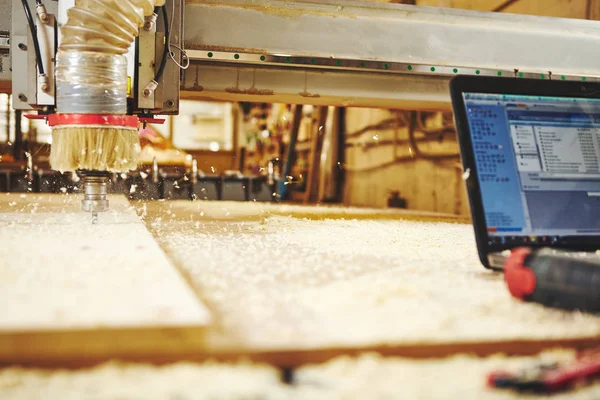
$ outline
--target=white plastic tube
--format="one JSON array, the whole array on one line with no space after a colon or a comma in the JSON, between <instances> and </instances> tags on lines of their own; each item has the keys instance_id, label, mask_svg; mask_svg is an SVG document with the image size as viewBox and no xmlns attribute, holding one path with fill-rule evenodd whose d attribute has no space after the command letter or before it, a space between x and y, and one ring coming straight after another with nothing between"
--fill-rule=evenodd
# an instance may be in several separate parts
<instances>
[{"instance_id":1,"label":"white plastic tube","mask_svg":"<svg viewBox=\"0 0 600 400\"><path fill-rule=\"evenodd\" d=\"M59 113L102 114L125 114L127 110L127 62L124 56L135 39L144 23L144 17L152 14L155 6L163 6L166 0L78 0L75 6L67 11L69 21L61 28L62 38L57 57L56 75L57 87L57 108Z\"/></svg>"}]
</instances>

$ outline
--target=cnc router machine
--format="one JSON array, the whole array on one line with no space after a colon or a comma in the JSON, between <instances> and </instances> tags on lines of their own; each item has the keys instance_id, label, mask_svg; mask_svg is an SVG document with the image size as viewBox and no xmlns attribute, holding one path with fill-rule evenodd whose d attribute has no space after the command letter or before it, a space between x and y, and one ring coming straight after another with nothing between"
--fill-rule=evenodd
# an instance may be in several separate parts
<instances>
[{"instance_id":1,"label":"cnc router machine","mask_svg":"<svg viewBox=\"0 0 600 400\"><path fill-rule=\"evenodd\" d=\"M124 53L127 61L126 93L122 93L123 108L115 114L134 116L127 120L130 128L149 121L159 115L178 114L179 98L261 102L280 102L321 105L425 109L449 109L448 80L456 74L492 75L513 79L524 78L596 81L600 77L600 27L598 22L465 11L394 4L336 1L168 0L162 9L156 0L84 0L36 1L34 12L25 12L28 1L8 0L1 4L0 29L1 62L0 76L3 86L13 94L13 107L26 113L29 118L47 118L51 122L54 114L61 115L61 93L75 90L67 80L57 79L57 52L66 35L80 37L70 41L72 51L88 51L91 44L105 46L110 42L105 33L86 26L60 31L70 18L93 21L99 16L109 16L111 30L129 29L119 14L137 8L144 17L129 34L133 43ZM84 210L95 212L106 210L106 170L84 173ZM85 103L65 107L69 113L97 113ZM71 66L77 74L85 68L86 59L82 57ZM106 95L101 87L99 96Z\"/></svg>"},{"instance_id":2,"label":"cnc router machine","mask_svg":"<svg viewBox=\"0 0 600 400\"><path fill-rule=\"evenodd\" d=\"M523 354L575 342L598 344L599 318L576 313L568 316L510 301L500 276L480 273L470 226L460 224L420 225L403 219L391 224L329 221L329 210L278 208L280 219L264 217L279 214L255 209L243 218L230 218L222 203L143 203L163 224L140 220L125 198L112 201L113 212L93 227L79 215L79 201L67 196L46 196L45 211L34 214L41 195L3 195L0 226L2 277L0 297L7 300L0 317L0 362L20 364L91 362L113 359L179 360L191 357L238 357L246 354L286 367L329 358L336 350L372 349L397 355L412 354L441 357L461 352L486 355L515 350L513 339L520 340ZM449 79L460 74L580 81L600 81L600 22L559 19L368 2L313 0L159 0L13 0L0 2L0 88L12 93L13 106L31 118L56 119L62 114L98 114L98 108L83 109L93 97L104 99L104 89L117 100L104 103L108 121L131 130L162 115L178 114L180 98L228 101L437 110L450 110ZM105 31L93 32L93 23L79 26L80 42L63 40L76 29L61 31L70 18L97 18L87 7L109 18L113 32L125 30L133 45L113 40L108 48L128 60L118 85L106 85L63 112L61 92L73 90L73 81L60 78L58 50L64 42L71 46L73 76L81 76L92 65L77 51L107 45ZM106 210L106 169L83 174L85 190L82 208L93 213ZM127 28L118 15L129 10L142 17ZM353 219L359 211L343 212L344 219ZM173 54L165 59L165 42ZM24 2L32 10L27 19Z\"/></svg>"}]
</instances>

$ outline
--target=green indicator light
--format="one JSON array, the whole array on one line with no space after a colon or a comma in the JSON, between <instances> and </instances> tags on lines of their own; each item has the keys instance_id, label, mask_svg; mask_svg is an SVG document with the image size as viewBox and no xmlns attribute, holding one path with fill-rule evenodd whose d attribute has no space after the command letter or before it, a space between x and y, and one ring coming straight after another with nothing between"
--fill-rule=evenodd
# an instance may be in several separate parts
<instances>
[{"instance_id":1,"label":"green indicator light","mask_svg":"<svg viewBox=\"0 0 600 400\"><path fill-rule=\"evenodd\" d=\"M289 57L287 57L285 61L288 63L292 62L291 61L291 58Z\"/></svg>"},{"instance_id":2,"label":"green indicator light","mask_svg":"<svg viewBox=\"0 0 600 400\"><path fill-rule=\"evenodd\" d=\"M502 76L502 72L500 71L498 71L497 74L498 76Z\"/></svg>"},{"instance_id":3,"label":"green indicator light","mask_svg":"<svg viewBox=\"0 0 600 400\"><path fill-rule=\"evenodd\" d=\"M8 39L7 44L11 45L10 44L10 39Z\"/></svg>"},{"instance_id":4,"label":"green indicator light","mask_svg":"<svg viewBox=\"0 0 600 400\"><path fill-rule=\"evenodd\" d=\"M456 69L455 67L453 70L454 73L457 73L458 71L457 67Z\"/></svg>"},{"instance_id":5,"label":"green indicator light","mask_svg":"<svg viewBox=\"0 0 600 400\"><path fill-rule=\"evenodd\" d=\"M410 65L408 65L407 69L410 71L414 68Z\"/></svg>"},{"instance_id":6,"label":"green indicator light","mask_svg":"<svg viewBox=\"0 0 600 400\"><path fill-rule=\"evenodd\" d=\"M312 64L316 64L316 59L312 59L311 62Z\"/></svg>"},{"instance_id":7,"label":"green indicator light","mask_svg":"<svg viewBox=\"0 0 600 400\"><path fill-rule=\"evenodd\" d=\"M582 77L582 81L586 81L588 79L586 77Z\"/></svg>"},{"instance_id":8,"label":"green indicator light","mask_svg":"<svg viewBox=\"0 0 600 400\"><path fill-rule=\"evenodd\" d=\"M239 59L240 58L239 54L235 54L234 57L235 59Z\"/></svg>"},{"instance_id":9,"label":"green indicator light","mask_svg":"<svg viewBox=\"0 0 600 400\"><path fill-rule=\"evenodd\" d=\"M567 78L564 76L565 75L561 76L561 80L565 80Z\"/></svg>"},{"instance_id":10,"label":"green indicator light","mask_svg":"<svg viewBox=\"0 0 600 400\"><path fill-rule=\"evenodd\" d=\"M209 58L212 58L213 57L213 53L211 52L209 52L208 55Z\"/></svg>"},{"instance_id":11,"label":"green indicator light","mask_svg":"<svg viewBox=\"0 0 600 400\"><path fill-rule=\"evenodd\" d=\"M385 63L387 64L384 64L384 68L387 69L389 69L389 64Z\"/></svg>"},{"instance_id":12,"label":"green indicator light","mask_svg":"<svg viewBox=\"0 0 600 400\"><path fill-rule=\"evenodd\" d=\"M431 72L435 72L435 67L431 67L430 70Z\"/></svg>"},{"instance_id":13,"label":"green indicator light","mask_svg":"<svg viewBox=\"0 0 600 400\"><path fill-rule=\"evenodd\" d=\"M476 70L475 72L478 76L480 74L480 70Z\"/></svg>"},{"instance_id":14,"label":"green indicator light","mask_svg":"<svg viewBox=\"0 0 600 400\"><path fill-rule=\"evenodd\" d=\"M544 74L540 74L540 79L544 79L545 77L545 75Z\"/></svg>"},{"instance_id":15,"label":"green indicator light","mask_svg":"<svg viewBox=\"0 0 600 400\"><path fill-rule=\"evenodd\" d=\"M261 61L265 61L266 59L267 58L263 55L260 57Z\"/></svg>"},{"instance_id":16,"label":"green indicator light","mask_svg":"<svg viewBox=\"0 0 600 400\"><path fill-rule=\"evenodd\" d=\"M520 72L519 75L519 76L521 79L524 75L524 73Z\"/></svg>"},{"instance_id":17,"label":"green indicator light","mask_svg":"<svg viewBox=\"0 0 600 400\"><path fill-rule=\"evenodd\" d=\"M360 65L361 67L365 67L365 63L363 62L361 62Z\"/></svg>"},{"instance_id":18,"label":"green indicator light","mask_svg":"<svg viewBox=\"0 0 600 400\"><path fill-rule=\"evenodd\" d=\"M336 60L336 65L339 66L341 65L341 61L340 60Z\"/></svg>"}]
</instances>

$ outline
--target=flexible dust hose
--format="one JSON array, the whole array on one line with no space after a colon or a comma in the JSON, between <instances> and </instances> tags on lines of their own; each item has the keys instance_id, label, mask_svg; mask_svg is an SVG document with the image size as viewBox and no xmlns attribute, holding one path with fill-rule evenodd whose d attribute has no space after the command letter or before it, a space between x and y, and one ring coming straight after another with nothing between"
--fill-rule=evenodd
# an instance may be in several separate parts
<instances>
[{"instance_id":1,"label":"flexible dust hose","mask_svg":"<svg viewBox=\"0 0 600 400\"><path fill-rule=\"evenodd\" d=\"M144 16L152 15L155 7L164 5L165 0L78 0L75 6L67 10L68 22L61 28L62 38L58 51L56 71L57 93L57 112L62 113L103 114L125 114L127 110L127 59L122 55L127 52L144 23Z\"/></svg>"},{"instance_id":2,"label":"flexible dust hose","mask_svg":"<svg viewBox=\"0 0 600 400\"><path fill-rule=\"evenodd\" d=\"M57 109L58 113L75 114L127 114L127 88L128 84L127 71L127 59L121 55L89 51L59 50L56 69L57 95Z\"/></svg>"},{"instance_id":3,"label":"flexible dust hose","mask_svg":"<svg viewBox=\"0 0 600 400\"><path fill-rule=\"evenodd\" d=\"M165 0L77 0L75 6L67 11L68 19L66 24L61 27L62 37L57 56L56 65L57 113L66 117L56 121L79 121L75 123L57 123L52 130L53 144L51 148L50 162L53 169L61 171L75 170L125 172L136 169L139 143L136 126L113 124L114 117L127 114L127 91L128 87L127 60L125 56L145 22L145 17L153 14L155 7L164 5ZM70 118L88 114L97 124L82 123L91 119ZM104 120L93 119L96 116L106 116Z\"/></svg>"}]
</instances>

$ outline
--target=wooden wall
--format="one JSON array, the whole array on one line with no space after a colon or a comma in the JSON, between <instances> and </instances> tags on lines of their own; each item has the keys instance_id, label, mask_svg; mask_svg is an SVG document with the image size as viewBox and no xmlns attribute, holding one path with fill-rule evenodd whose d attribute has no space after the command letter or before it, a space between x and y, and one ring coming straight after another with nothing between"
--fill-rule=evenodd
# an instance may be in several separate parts
<instances>
[{"instance_id":1,"label":"wooden wall","mask_svg":"<svg viewBox=\"0 0 600 400\"><path fill-rule=\"evenodd\" d=\"M456 155L442 159L420 159L408 141L408 129L400 123L386 121L396 120L396 113L386 110L351 108L347 110L346 121L347 142L352 146L347 148L345 164L347 173L344 191L344 203L348 205L372 207L386 207L390 190L400 191L401 197L405 198L409 209L423 210L464 215L468 215L468 203L459 162L458 148L454 135L445 135L430 141L419 140L417 144L420 151L429 155ZM363 131L368 127L384 125L375 129ZM359 137L354 134L364 131ZM394 134L397 138L394 146ZM417 135L418 140L422 135Z\"/></svg>"}]
</instances>

